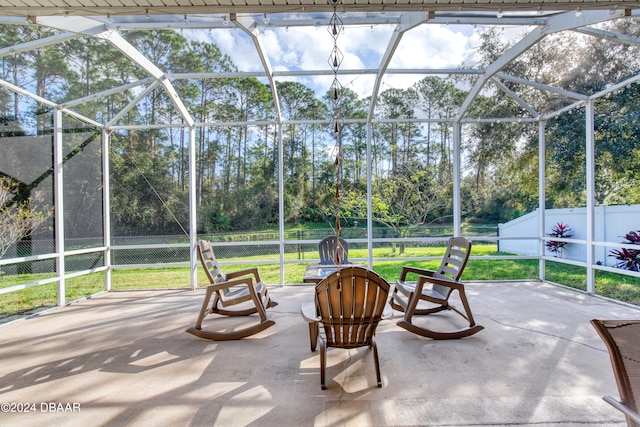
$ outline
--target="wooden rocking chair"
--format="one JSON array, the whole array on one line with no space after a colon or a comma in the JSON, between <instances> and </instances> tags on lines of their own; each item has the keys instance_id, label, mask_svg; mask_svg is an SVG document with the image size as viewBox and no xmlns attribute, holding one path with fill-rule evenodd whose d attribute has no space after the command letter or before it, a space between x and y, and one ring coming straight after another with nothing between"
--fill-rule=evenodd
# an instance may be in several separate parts
<instances>
[{"instance_id":1,"label":"wooden rocking chair","mask_svg":"<svg viewBox=\"0 0 640 427\"><path fill-rule=\"evenodd\" d=\"M591 323L598 333L608 349L613 370L620 397L620 402L609 395L602 398L625 415L628 427L640 427L640 320L604 320L592 319Z\"/></svg>"},{"instance_id":2,"label":"wooden rocking chair","mask_svg":"<svg viewBox=\"0 0 640 427\"><path fill-rule=\"evenodd\" d=\"M471 242L463 237L449 238L447 249L441 264L437 271L428 270L404 266L399 279L396 283L390 303L394 309L404 312L404 318L396 323L401 327L419 335L435 339L455 339L473 335L484 328L475 323L465 292L464 284L459 281L468 260L471 248ZM439 312L444 310L452 310L464 317L469 323L468 327L450 331L436 331L415 325L412 321L414 315L426 315ZM464 313L449 304L448 300L454 290L457 291L464 308ZM406 282L409 273L419 275L416 282ZM418 307L420 301L425 301L431 305L426 308Z\"/></svg>"},{"instance_id":3,"label":"wooden rocking chair","mask_svg":"<svg viewBox=\"0 0 640 427\"><path fill-rule=\"evenodd\" d=\"M333 236L326 237L318 243L318 248L320 259L320 265L336 265L351 264L348 260L348 253L349 245L347 241L341 237Z\"/></svg>"},{"instance_id":4,"label":"wooden rocking chair","mask_svg":"<svg viewBox=\"0 0 640 427\"><path fill-rule=\"evenodd\" d=\"M267 319L266 308L274 307L278 303L271 300L268 294L266 285L261 279L257 267L225 274L221 270L215 257L211 243L202 239L198 244L198 254L204 269L211 284L207 286L205 296L195 326L186 331L201 338L216 340L237 340L260 332L275 324L273 320ZM228 316L247 316L258 313L260 320L258 324L241 329L225 332L202 329L202 322L207 315L215 313ZM252 306L241 309L227 309L225 308L245 302L253 302Z\"/></svg>"},{"instance_id":5,"label":"wooden rocking chair","mask_svg":"<svg viewBox=\"0 0 640 427\"><path fill-rule=\"evenodd\" d=\"M351 349L366 346L372 349L377 378L378 388L382 385L375 335L376 329L380 320L391 316L393 312L387 302L390 286L381 276L363 266L346 266L328 276L315 286L315 302L301 305L302 316L309 324L311 351L315 351L318 339L320 338L321 388L326 390L325 381L326 353L327 347Z\"/></svg>"}]
</instances>

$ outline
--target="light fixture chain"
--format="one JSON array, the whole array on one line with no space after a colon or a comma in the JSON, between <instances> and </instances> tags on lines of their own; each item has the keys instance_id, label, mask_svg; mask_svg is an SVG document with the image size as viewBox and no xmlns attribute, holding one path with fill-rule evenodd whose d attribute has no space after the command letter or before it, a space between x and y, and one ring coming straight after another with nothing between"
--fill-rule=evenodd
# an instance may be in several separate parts
<instances>
[{"instance_id":1,"label":"light fixture chain","mask_svg":"<svg viewBox=\"0 0 640 427\"><path fill-rule=\"evenodd\" d=\"M336 241L334 259L335 264L339 266L343 264L343 250L340 237L341 231L341 201L342 179L342 158L341 135L340 104L340 100L343 88L338 79L338 72L341 64L344 57L338 46L338 39L343 30L343 22L338 15L337 10L341 0L328 0L333 9L333 13L329 22L328 31L333 39L333 48L328 60L330 66L334 73L334 78L330 90L333 118L331 123L333 135L335 140L335 147L334 151L335 157L334 165L335 171L335 231Z\"/></svg>"}]
</instances>

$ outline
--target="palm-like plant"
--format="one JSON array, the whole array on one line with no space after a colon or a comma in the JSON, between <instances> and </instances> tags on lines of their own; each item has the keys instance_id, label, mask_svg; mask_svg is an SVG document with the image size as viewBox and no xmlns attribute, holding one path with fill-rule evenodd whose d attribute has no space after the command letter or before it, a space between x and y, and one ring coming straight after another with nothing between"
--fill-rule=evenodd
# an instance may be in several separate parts
<instances>
[{"instance_id":1,"label":"palm-like plant","mask_svg":"<svg viewBox=\"0 0 640 427\"><path fill-rule=\"evenodd\" d=\"M640 250L623 248L621 249L615 249L610 251L610 256L615 257L618 261L615 266L622 269L633 271L640 271ZM640 245L640 230L636 231L631 231L623 237L627 240L623 243L630 244Z\"/></svg>"},{"instance_id":2,"label":"palm-like plant","mask_svg":"<svg viewBox=\"0 0 640 427\"><path fill-rule=\"evenodd\" d=\"M569 238L573 237L572 230L569 226L560 222L553 226L550 234L549 232L548 237ZM569 243L566 242L550 240L546 242L546 246L549 252L553 253L555 257L561 257L563 248Z\"/></svg>"}]
</instances>

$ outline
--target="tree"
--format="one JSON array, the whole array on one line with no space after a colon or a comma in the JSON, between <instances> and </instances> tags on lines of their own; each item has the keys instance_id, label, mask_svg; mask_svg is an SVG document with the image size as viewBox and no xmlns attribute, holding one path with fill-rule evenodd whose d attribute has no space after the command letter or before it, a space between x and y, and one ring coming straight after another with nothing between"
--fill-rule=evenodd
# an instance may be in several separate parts
<instances>
[{"instance_id":1,"label":"tree","mask_svg":"<svg viewBox=\"0 0 640 427\"><path fill-rule=\"evenodd\" d=\"M437 185L435 175L432 170L425 170L421 168L404 167L396 171L393 177L386 179L378 177L373 181L372 208L372 214L373 220L391 229L397 237L411 237L417 229L429 223L441 220L437 215L447 202L446 194L447 189ZM345 193L342 204L343 217L354 217L359 218L366 217L367 203L365 195L353 190ZM404 253L404 242L400 247L400 254Z\"/></svg>"},{"instance_id":2,"label":"tree","mask_svg":"<svg viewBox=\"0 0 640 427\"><path fill-rule=\"evenodd\" d=\"M4 177L0 177L0 258L2 258L11 246L30 234L47 219L49 215L44 209L40 210L33 209L33 205L39 198L37 194L22 202L15 202L18 195L17 186L8 178Z\"/></svg>"},{"instance_id":3,"label":"tree","mask_svg":"<svg viewBox=\"0 0 640 427\"><path fill-rule=\"evenodd\" d=\"M381 134L388 144L390 155L390 176L394 176L406 162L415 157L415 150L414 143L419 136L420 132L419 128L416 124L411 122L401 123L394 121L380 124ZM383 91L379 96L378 111L380 118L391 119L411 119L415 118L415 111L418 100L418 95L415 89L411 88L407 89L398 89L393 88Z\"/></svg>"}]
</instances>

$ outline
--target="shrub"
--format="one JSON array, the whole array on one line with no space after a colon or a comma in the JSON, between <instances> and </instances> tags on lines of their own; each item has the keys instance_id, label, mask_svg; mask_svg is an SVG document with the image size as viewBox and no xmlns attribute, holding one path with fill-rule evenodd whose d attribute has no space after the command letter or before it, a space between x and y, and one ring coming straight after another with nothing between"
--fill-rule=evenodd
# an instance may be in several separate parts
<instances>
[{"instance_id":1,"label":"shrub","mask_svg":"<svg viewBox=\"0 0 640 427\"><path fill-rule=\"evenodd\" d=\"M550 233L546 236L552 237L565 238L569 238L573 237L572 230L569 226L560 222L553 226ZM555 241L551 240L546 242L547 249L557 257L561 257L563 248L568 244L567 242Z\"/></svg>"},{"instance_id":2,"label":"shrub","mask_svg":"<svg viewBox=\"0 0 640 427\"><path fill-rule=\"evenodd\" d=\"M610 256L614 257L618 260L615 266L622 269L633 271L640 271L640 250L622 248L624 249L615 249L610 251ZM640 245L640 230L636 231L631 231L623 237L627 240L622 243Z\"/></svg>"}]
</instances>

